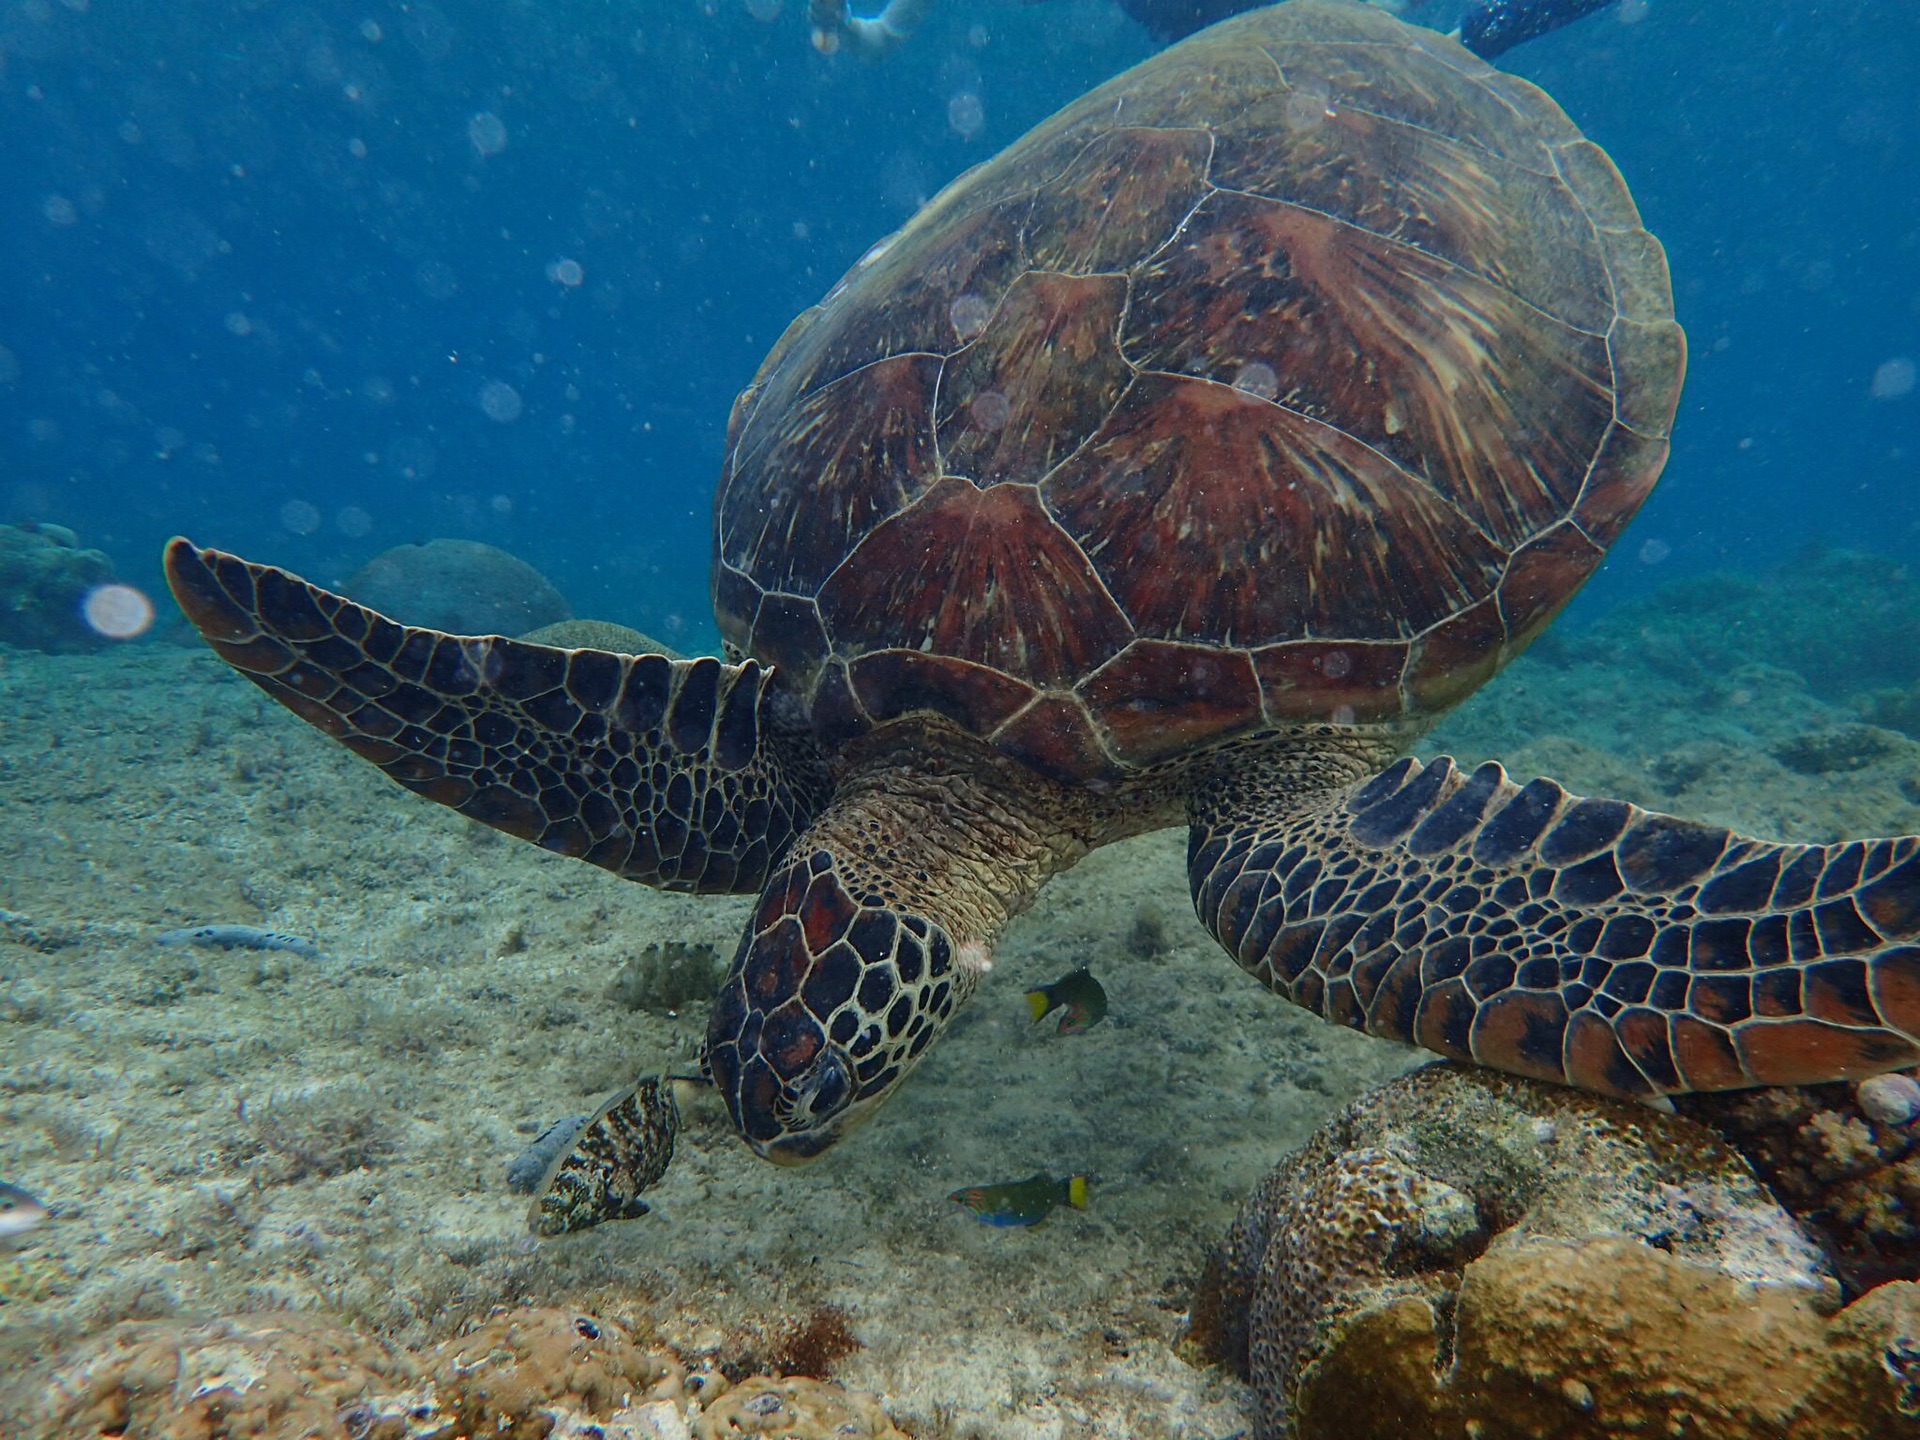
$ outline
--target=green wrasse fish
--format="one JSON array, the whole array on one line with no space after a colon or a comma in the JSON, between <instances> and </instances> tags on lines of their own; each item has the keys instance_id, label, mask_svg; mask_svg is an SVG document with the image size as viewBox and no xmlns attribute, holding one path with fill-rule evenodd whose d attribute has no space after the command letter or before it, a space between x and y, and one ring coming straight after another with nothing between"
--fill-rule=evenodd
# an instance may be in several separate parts
<instances>
[{"instance_id":1,"label":"green wrasse fish","mask_svg":"<svg viewBox=\"0 0 1920 1440\"><path fill-rule=\"evenodd\" d=\"M1067 1035L1082 1033L1101 1021L1107 1014L1107 998L1104 988L1084 965L1049 985L1024 992L1036 1023L1056 1009L1065 1009L1056 1030L1056 1034Z\"/></svg>"},{"instance_id":2,"label":"green wrasse fish","mask_svg":"<svg viewBox=\"0 0 1920 1440\"><path fill-rule=\"evenodd\" d=\"M1031 1226L1039 1223L1057 1206L1064 1204L1085 1210L1088 1200L1088 1175L1079 1173L1059 1180L1041 1172L1021 1181L964 1188L951 1193L948 1198L971 1212L984 1223L1000 1228Z\"/></svg>"}]
</instances>

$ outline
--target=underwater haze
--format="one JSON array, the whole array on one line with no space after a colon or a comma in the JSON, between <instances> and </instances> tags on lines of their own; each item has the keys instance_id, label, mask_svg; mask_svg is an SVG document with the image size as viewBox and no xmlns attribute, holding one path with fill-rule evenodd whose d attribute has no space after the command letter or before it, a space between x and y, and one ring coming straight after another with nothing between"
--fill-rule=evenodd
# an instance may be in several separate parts
<instances>
[{"instance_id":1,"label":"underwater haze","mask_svg":"<svg viewBox=\"0 0 1920 1440\"><path fill-rule=\"evenodd\" d=\"M503 544L548 573L582 613L618 619L688 648L708 647L709 510L729 405L788 321L943 184L1076 95L1152 52L1146 37L1107 0L942 0L914 41L883 61L815 54L795 1L357 5L137 0L9 0L0 12L0 266L0 520L64 523L151 590L159 542L177 531L335 583L386 546L447 535ZM1693 361L1666 478L1596 587L1596 599L1690 568L1762 569L1816 540L1910 557L1920 542L1920 82L1920 21L1905 0L1826 4L1635 0L1505 55L1613 154L1670 258ZM1444 4L1409 12L1444 26Z\"/></svg>"},{"instance_id":2,"label":"underwater haze","mask_svg":"<svg viewBox=\"0 0 1920 1440\"><path fill-rule=\"evenodd\" d=\"M1920 1046L1920 190L1918 0L1626 0L1500 56L1609 151L1667 256L1691 355L1665 475L1565 619L1371 781L1338 647L1276 684L1328 700L1340 737L1265 749L1214 664L1130 657L1099 710L1066 707L1081 614L1058 569L876 545L872 613L902 622L861 705L958 703L913 668L928 600L982 594L1064 657L993 733L1125 721L1137 772L1028 768L928 725L845 738L823 681L809 736L792 719L801 608L762 607L761 670L637 655L646 637L579 626L564 694L538 645L408 638L328 604L324 636L293 589L175 550L187 622L162 581L161 546L180 533L440 631L521 636L570 614L636 628L688 655L719 650L708 576L730 407L792 321L952 180L1159 47L1115 0L938 0L909 40L882 58L816 49L804 0L0 0L0 1439L722 1440L1380 1440L1412 1434L1399 1382L1499 1439L1675 1434L1894 1440L1920 1412L1920 1068L1868 1076ZM1338 1023L1419 973L1437 1028L1396 1031L1534 1076L1696 1078L1681 1032L1752 1046L1702 1083L1784 1082L1654 1110L1462 1066ZM1468 1292L1536 1234L1593 1285L1481 1309L1541 1345L1510 1368L1546 1422L1470 1364ZM1294 1362L1381 1275L1399 1339L1363 1326L1292 1417ZM1551 1007L1646 1020L1618 1070L1574 1070ZM1456 1141L1494 1180L1425 1190L1373 1162L1407 1137ZM1471 379L1486 415L1535 393L1606 421L1572 370ZM1385 614L1435 576L1373 561L1361 522L1344 599ZM849 1025L895 1099L811 1166L773 1165L852 1130ZM736 482L729 524L804 542L820 515ZM1466 625L1418 703L1450 704L1482 679L1493 640ZM1311 923L1379 947L1333 979L1302 971ZM1332 563L1217 586L1219 604L1313 588ZM720 1090L763 1040L806 1085ZM1650 413L1673 397L1670 348L1625 361ZM1514 1199L1531 1165L1572 1186L1564 1212ZM1548 544L1500 603L1556 599ZM1541 1007L1463 1006L1468 933L1479 980ZM1143 564L1139 593L1177 608L1208 592ZM431 557L489 567L497 595L425 572ZM1479 235L1487 212L1465 184L1432 206ZM1462 0L1404 0L1397 13L1445 31ZM982 433L1008 427L1006 394L972 399ZM927 312L965 335L959 284ZM1271 1267L1246 1230L1301 1241ZM1260 808L1296 780L1321 809ZM724 872L745 894L675 893ZM1111 553L1152 557L1173 523ZM1249 1261L1279 1296L1235 1292ZM1178 748L1229 735L1192 770Z\"/></svg>"}]
</instances>

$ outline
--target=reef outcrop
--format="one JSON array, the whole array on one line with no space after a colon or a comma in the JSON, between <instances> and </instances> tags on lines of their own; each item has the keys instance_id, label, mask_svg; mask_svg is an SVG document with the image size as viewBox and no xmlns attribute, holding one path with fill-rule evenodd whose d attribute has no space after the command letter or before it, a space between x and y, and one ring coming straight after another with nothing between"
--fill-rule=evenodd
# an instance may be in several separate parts
<instances>
[{"instance_id":1,"label":"reef outcrop","mask_svg":"<svg viewBox=\"0 0 1920 1440\"><path fill-rule=\"evenodd\" d=\"M1260 1440L1424 1436L1503 1440L1710 1434L1722 1440L1866 1440L1920 1433L1920 1284L1889 1282L1849 1304L1820 1247L1722 1136L1696 1120L1452 1064L1416 1070L1365 1095L1271 1172L1242 1209L1195 1300L1194 1346L1238 1370L1254 1387Z\"/></svg>"},{"instance_id":2,"label":"reef outcrop","mask_svg":"<svg viewBox=\"0 0 1920 1440\"><path fill-rule=\"evenodd\" d=\"M113 563L102 550L83 548L72 531L56 524L0 525L0 642L22 648L61 653L99 648L112 642L88 624L82 609L89 592L114 580Z\"/></svg>"}]
</instances>

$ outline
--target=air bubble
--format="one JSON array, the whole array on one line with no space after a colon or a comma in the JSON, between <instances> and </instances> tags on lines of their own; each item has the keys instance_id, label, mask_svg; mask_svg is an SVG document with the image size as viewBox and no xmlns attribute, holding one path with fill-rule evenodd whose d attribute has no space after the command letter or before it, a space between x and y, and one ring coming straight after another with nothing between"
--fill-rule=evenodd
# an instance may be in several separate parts
<instances>
[{"instance_id":1,"label":"air bubble","mask_svg":"<svg viewBox=\"0 0 1920 1440\"><path fill-rule=\"evenodd\" d=\"M1902 356L1889 359L1876 368L1870 387L1871 398L1886 400L1904 397L1915 389L1917 375L1916 364L1912 359Z\"/></svg>"},{"instance_id":2,"label":"air bubble","mask_svg":"<svg viewBox=\"0 0 1920 1440\"><path fill-rule=\"evenodd\" d=\"M1347 652L1336 650L1327 653L1322 659L1320 665L1322 674L1329 678L1336 679L1344 678L1351 673L1353 666L1352 658Z\"/></svg>"},{"instance_id":3,"label":"air bubble","mask_svg":"<svg viewBox=\"0 0 1920 1440\"><path fill-rule=\"evenodd\" d=\"M764 24L770 24L778 20L784 9L783 0L744 0L745 7L754 20Z\"/></svg>"},{"instance_id":4,"label":"air bubble","mask_svg":"<svg viewBox=\"0 0 1920 1440\"><path fill-rule=\"evenodd\" d=\"M961 138L970 140L980 132L984 125L984 107L980 97L971 91L961 91L951 97L948 104L948 119L950 129Z\"/></svg>"},{"instance_id":5,"label":"air bubble","mask_svg":"<svg viewBox=\"0 0 1920 1440\"><path fill-rule=\"evenodd\" d=\"M483 157L490 157L503 151L507 144L507 130L499 117L491 112L478 112L469 119L467 127L468 138L476 152Z\"/></svg>"},{"instance_id":6,"label":"air bubble","mask_svg":"<svg viewBox=\"0 0 1920 1440\"><path fill-rule=\"evenodd\" d=\"M1356 723L1357 715L1353 706L1342 704L1334 708L1331 718L1333 723L1340 726L1351 726Z\"/></svg>"},{"instance_id":7,"label":"air bubble","mask_svg":"<svg viewBox=\"0 0 1920 1440\"><path fill-rule=\"evenodd\" d=\"M77 209L71 200L63 196L53 195L45 198L42 205L42 214L49 223L59 227L69 227L75 225L79 219Z\"/></svg>"},{"instance_id":8,"label":"air bubble","mask_svg":"<svg viewBox=\"0 0 1920 1440\"><path fill-rule=\"evenodd\" d=\"M87 593L83 602L82 611L87 624L100 635L115 639L129 639L144 633L151 625L155 616L154 605L143 592L125 584L112 583L98 586Z\"/></svg>"},{"instance_id":9,"label":"air bubble","mask_svg":"<svg viewBox=\"0 0 1920 1440\"><path fill-rule=\"evenodd\" d=\"M949 308L949 318L956 332L962 340L970 341L984 331L992 315L992 307L986 299L975 293L967 292L955 299Z\"/></svg>"},{"instance_id":10,"label":"air bubble","mask_svg":"<svg viewBox=\"0 0 1920 1440\"><path fill-rule=\"evenodd\" d=\"M584 272L579 262L570 258L561 258L549 263L546 271L548 278L557 283L570 288L579 286L583 282Z\"/></svg>"},{"instance_id":11,"label":"air bubble","mask_svg":"<svg viewBox=\"0 0 1920 1440\"><path fill-rule=\"evenodd\" d=\"M478 398L479 406L489 418L499 423L510 423L520 418L524 409L523 399L515 388L503 381L490 380L481 387Z\"/></svg>"},{"instance_id":12,"label":"air bubble","mask_svg":"<svg viewBox=\"0 0 1920 1440\"><path fill-rule=\"evenodd\" d=\"M297 535L311 535L317 532L321 524L321 516L318 508L305 500L289 500L280 507L279 518L284 528Z\"/></svg>"},{"instance_id":13,"label":"air bubble","mask_svg":"<svg viewBox=\"0 0 1920 1440\"><path fill-rule=\"evenodd\" d=\"M1638 558L1643 564L1652 565L1658 564L1671 557L1673 550L1672 544L1658 538L1650 538L1641 545L1638 552Z\"/></svg>"},{"instance_id":14,"label":"air bubble","mask_svg":"<svg viewBox=\"0 0 1920 1440\"><path fill-rule=\"evenodd\" d=\"M335 524L340 533L351 538L362 538L369 534L374 526L373 517L364 509L357 506L348 506L341 509L335 517Z\"/></svg>"},{"instance_id":15,"label":"air bubble","mask_svg":"<svg viewBox=\"0 0 1920 1440\"><path fill-rule=\"evenodd\" d=\"M1322 127L1336 113L1331 107L1331 90L1326 82L1309 78L1294 86L1288 93L1282 109L1286 125L1295 130L1313 130Z\"/></svg>"},{"instance_id":16,"label":"air bubble","mask_svg":"<svg viewBox=\"0 0 1920 1440\"><path fill-rule=\"evenodd\" d=\"M1011 416L1011 404L1004 394L996 390L988 390L980 393L972 402L969 408L970 421L974 427L983 431L994 432L1004 428Z\"/></svg>"},{"instance_id":17,"label":"air bubble","mask_svg":"<svg viewBox=\"0 0 1920 1440\"><path fill-rule=\"evenodd\" d=\"M444 300L452 298L459 290L457 278L449 266L439 260L429 260L421 264L416 271L416 282L424 293L434 300Z\"/></svg>"},{"instance_id":18,"label":"air bubble","mask_svg":"<svg viewBox=\"0 0 1920 1440\"><path fill-rule=\"evenodd\" d=\"M1269 401L1274 400L1279 392L1278 378L1274 370L1265 363L1256 361L1243 365L1233 378L1232 384L1233 388Z\"/></svg>"}]
</instances>

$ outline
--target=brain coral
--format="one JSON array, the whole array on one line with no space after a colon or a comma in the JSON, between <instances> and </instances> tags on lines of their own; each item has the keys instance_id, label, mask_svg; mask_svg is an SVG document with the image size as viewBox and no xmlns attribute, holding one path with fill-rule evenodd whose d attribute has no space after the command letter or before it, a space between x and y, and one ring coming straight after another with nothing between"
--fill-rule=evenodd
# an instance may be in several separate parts
<instances>
[{"instance_id":1,"label":"brain coral","mask_svg":"<svg viewBox=\"0 0 1920 1440\"><path fill-rule=\"evenodd\" d=\"M435 538L419 545L403 544L378 554L344 583L346 595L388 615L404 617L407 624L472 635L494 634L517 635L569 620L573 613L561 593L534 567L507 552L480 542Z\"/></svg>"}]
</instances>

